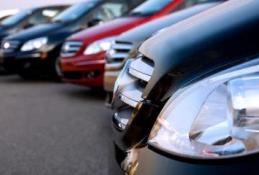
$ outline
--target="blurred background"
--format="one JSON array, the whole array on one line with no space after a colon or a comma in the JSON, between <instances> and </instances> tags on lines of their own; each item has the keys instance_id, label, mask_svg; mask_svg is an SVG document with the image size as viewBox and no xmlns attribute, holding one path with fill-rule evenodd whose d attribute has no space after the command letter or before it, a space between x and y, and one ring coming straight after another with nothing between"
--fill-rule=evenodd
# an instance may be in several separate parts
<instances>
[{"instance_id":1,"label":"blurred background","mask_svg":"<svg viewBox=\"0 0 259 175\"><path fill-rule=\"evenodd\" d=\"M32 7L45 5L58 4L73 4L78 2L82 2L82 0L43 0L45 1L39 0L1 0L0 5L0 10L14 9L18 8L20 9L24 9Z\"/></svg>"}]
</instances>

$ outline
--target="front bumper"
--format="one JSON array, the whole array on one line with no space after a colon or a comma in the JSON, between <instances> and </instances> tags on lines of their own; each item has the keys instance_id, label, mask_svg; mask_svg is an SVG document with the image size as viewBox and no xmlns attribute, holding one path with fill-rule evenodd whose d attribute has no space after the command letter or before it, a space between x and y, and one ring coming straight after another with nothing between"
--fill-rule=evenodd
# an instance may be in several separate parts
<instances>
[{"instance_id":1,"label":"front bumper","mask_svg":"<svg viewBox=\"0 0 259 175\"><path fill-rule=\"evenodd\" d=\"M63 81L68 83L86 86L102 87L103 85L104 66L105 60L104 61L105 55L105 53L99 53L101 54L96 54L88 57L83 55L73 58L75 57L67 58L60 58L60 66L62 74L62 77Z\"/></svg>"},{"instance_id":2,"label":"front bumper","mask_svg":"<svg viewBox=\"0 0 259 175\"><path fill-rule=\"evenodd\" d=\"M235 160L231 162L226 162L222 161L215 163L203 163L199 162L199 160L190 162L173 158L169 158L150 149L146 147L138 152L138 165L136 175L158 175L156 174L165 175L169 175L173 174L180 175L243 175L247 174L252 175L257 175L258 173L259 157L247 158L244 160Z\"/></svg>"},{"instance_id":3,"label":"front bumper","mask_svg":"<svg viewBox=\"0 0 259 175\"><path fill-rule=\"evenodd\" d=\"M124 65L124 63L120 62L116 63L106 63L105 65L104 82L104 89L108 92L113 92L114 86L115 83Z\"/></svg>"},{"instance_id":4,"label":"front bumper","mask_svg":"<svg viewBox=\"0 0 259 175\"><path fill-rule=\"evenodd\" d=\"M41 71L45 69L47 65L49 65L48 53L32 52L17 52L7 53L0 51L1 63L6 70L10 72L16 73L25 69L27 69Z\"/></svg>"}]
</instances>

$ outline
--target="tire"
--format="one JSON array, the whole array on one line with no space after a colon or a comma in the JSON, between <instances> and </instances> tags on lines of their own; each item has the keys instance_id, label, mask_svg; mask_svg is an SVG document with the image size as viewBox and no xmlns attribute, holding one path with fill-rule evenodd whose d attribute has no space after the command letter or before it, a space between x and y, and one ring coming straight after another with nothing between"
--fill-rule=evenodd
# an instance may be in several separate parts
<instances>
[{"instance_id":1,"label":"tire","mask_svg":"<svg viewBox=\"0 0 259 175\"><path fill-rule=\"evenodd\" d=\"M53 80L58 82L62 82L62 72L59 65L59 60L60 59L56 58L52 60L51 63L51 71L50 75Z\"/></svg>"},{"instance_id":2,"label":"tire","mask_svg":"<svg viewBox=\"0 0 259 175\"><path fill-rule=\"evenodd\" d=\"M62 71L60 67L59 61L58 57L55 61L55 72L56 76L61 77L62 77Z\"/></svg>"}]
</instances>

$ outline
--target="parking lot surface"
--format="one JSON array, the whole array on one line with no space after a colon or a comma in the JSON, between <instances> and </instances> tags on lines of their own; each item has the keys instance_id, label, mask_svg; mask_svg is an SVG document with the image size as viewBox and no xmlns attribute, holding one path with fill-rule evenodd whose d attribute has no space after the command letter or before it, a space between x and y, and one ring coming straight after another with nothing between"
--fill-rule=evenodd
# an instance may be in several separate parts
<instances>
[{"instance_id":1,"label":"parking lot surface","mask_svg":"<svg viewBox=\"0 0 259 175\"><path fill-rule=\"evenodd\" d=\"M104 107L104 93L76 86L45 81L24 81L15 76L0 76L0 97L1 101L0 106L0 175L100 175L104 175L108 174L108 159L111 130L110 132L110 121L111 111Z\"/></svg>"}]
</instances>

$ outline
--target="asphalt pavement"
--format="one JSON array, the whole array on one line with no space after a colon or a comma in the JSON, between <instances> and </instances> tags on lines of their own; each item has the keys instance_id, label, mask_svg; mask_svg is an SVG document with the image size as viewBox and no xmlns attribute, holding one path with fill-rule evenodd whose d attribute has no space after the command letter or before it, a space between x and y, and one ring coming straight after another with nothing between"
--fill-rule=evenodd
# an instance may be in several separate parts
<instances>
[{"instance_id":1,"label":"asphalt pavement","mask_svg":"<svg viewBox=\"0 0 259 175\"><path fill-rule=\"evenodd\" d=\"M104 100L105 96L103 92L96 90L91 90L86 88L65 84L46 81L25 81L16 76L0 76L0 173L2 175L108 175L109 153L111 132L110 125L110 119L112 112L104 107Z\"/></svg>"}]
</instances>

